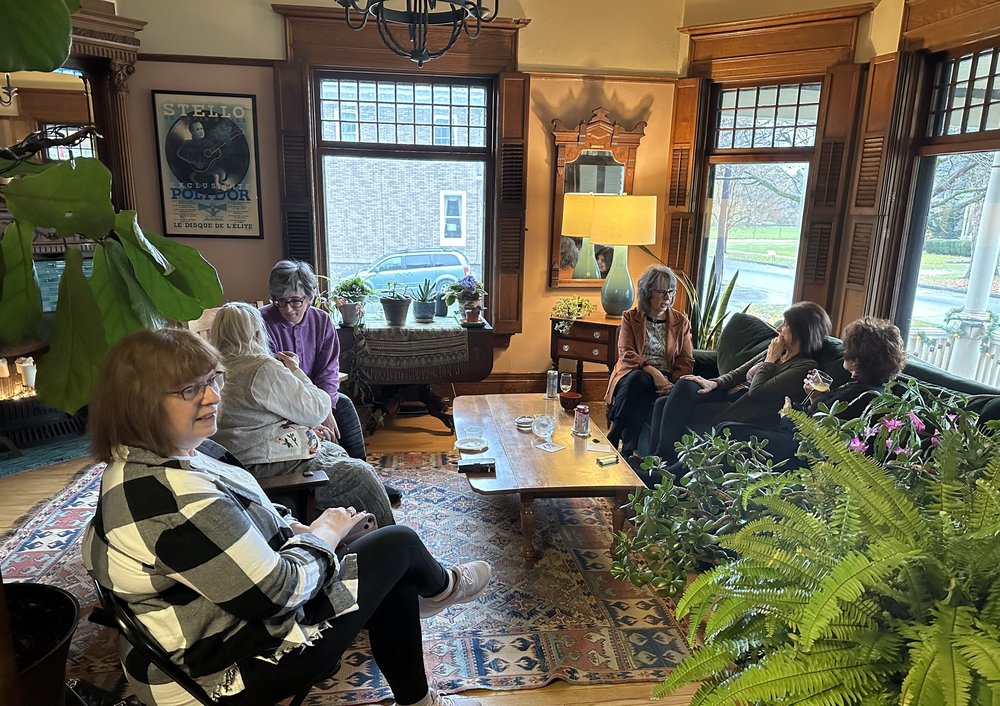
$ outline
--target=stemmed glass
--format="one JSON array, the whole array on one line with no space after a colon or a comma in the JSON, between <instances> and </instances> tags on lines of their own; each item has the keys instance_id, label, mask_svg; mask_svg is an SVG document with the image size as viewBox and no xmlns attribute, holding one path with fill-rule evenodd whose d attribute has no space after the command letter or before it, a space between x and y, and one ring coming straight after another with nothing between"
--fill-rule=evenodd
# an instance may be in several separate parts
<instances>
[{"instance_id":1,"label":"stemmed glass","mask_svg":"<svg viewBox=\"0 0 1000 706\"><path fill-rule=\"evenodd\" d=\"M555 427L555 419L551 415L544 414L536 416L531 427L532 432L544 442L539 446L544 446L548 444L552 444L552 437Z\"/></svg>"},{"instance_id":2,"label":"stemmed glass","mask_svg":"<svg viewBox=\"0 0 1000 706\"><path fill-rule=\"evenodd\" d=\"M829 391L833 380L832 376L818 369L813 369L806 375L806 380L810 385L812 389L807 396L805 407L807 408L812 404L814 393L825 393Z\"/></svg>"},{"instance_id":3,"label":"stemmed glass","mask_svg":"<svg viewBox=\"0 0 1000 706\"><path fill-rule=\"evenodd\" d=\"M568 392L572 389L573 383L573 374L568 372L560 374L560 378L559 387L562 392Z\"/></svg>"}]
</instances>

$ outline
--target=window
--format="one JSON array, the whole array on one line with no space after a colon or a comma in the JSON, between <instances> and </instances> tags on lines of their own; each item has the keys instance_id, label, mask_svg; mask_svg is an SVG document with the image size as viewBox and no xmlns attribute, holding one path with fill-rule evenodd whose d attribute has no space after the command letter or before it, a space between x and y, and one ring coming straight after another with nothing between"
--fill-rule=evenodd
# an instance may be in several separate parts
<instances>
[{"instance_id":1,"label":"window","mask_svg":"<svg viewBox=\"0 0 1000 706\"><path fill-rule=\"evenodd\" d=\"M59 146L46 148L46 158L50 161L65 161L70 159L83 157L90 158L96 158L96 150L92 136L88 135L78 144L71 147ZM85 127L81 125L46 125L44 129L53 137L66 137Z\"/></svg>"},{"instance_id":2,"label":"window","mask_svg":"<svg viewBox=\"0 0 1000 706\"><path fill-rule=\"evenodd\" d=\"M942 61L938 68L931 103L931 111L928 129L929 134L936 137L1000 129L1000 84L997 80L999 47Z\"/></svg>"},{"instance_id":3,"label":"window","mask_svg":"<svg viewBox=\"0 0 1000 706\"><path fill-rule=\"evenodd\" d=\"M445 246L453 245L465 246L465 204L466 196L465 192L441 192L440 198L441 202L440 231L440 245Z\"/></svg>"},{"instance_id":4,"label":"window","mask_svg":"<svg viewBox=\"0 0 1000 706\"><path fill-rule=\"evenodd\" d=\"M819 82L809 82L717 89L715 100L715 129L710 144L705 233L703 245L701 283L705 289L714 265L717 283L724 286L737 277L728 310L741 311L749 306L749 311L769 321L778 320L794 299L806 188L817 127L821 89Z\"/></svg>"},{"instance_id":5,"label":"window","mask_svg":"<svg viewBox=\"0 0 1000 706\"><path fill-rule=\"evenodd\" d=\"M327 273L334 281L356 273L378 290L391 281L417 286L428 277L437 289L470 273L483 277L487 181L492 163L490 103L491 84L485 81L457 79L412 80L340 74L318 78L320 151L325 217ZM450 254L450 261L436 264L436 253Z\"/></svg>"}]
</instances>

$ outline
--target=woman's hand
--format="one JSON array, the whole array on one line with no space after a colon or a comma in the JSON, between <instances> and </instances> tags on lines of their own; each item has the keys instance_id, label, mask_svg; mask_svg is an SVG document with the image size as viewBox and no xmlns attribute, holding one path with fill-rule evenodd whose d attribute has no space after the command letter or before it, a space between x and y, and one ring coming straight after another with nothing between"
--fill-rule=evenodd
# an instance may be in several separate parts
<instances>
[{"instance_id":1,"label":"woman's hand","mask_svg":"<svg viewBox=\"0 0 1000 706\"><path fill-rule=\"evenodd\" d=\"M325 542L332 548L336 548L356 524L363 519L363 515L359 514L354 507L342 508L327 508L308 528L309 532L313 534Z\"/></svg>"},{"instance_id":2,"label":"woman's hand","mask_svg":"<svg viewBox=\"0 0 1000 706\"><path fill-rule=\"evenodd\" d=\"M793 408L793 404L789 396L785 396L784 401L783 410L788 410Z\"/></svg>"},{"instance_id":3,"label":"woman's hand","mask_svg":"<svg viewBox=\"0 0 1000 706\"><path fill-rule=\"evenodd\" d=\"M317 435L321 440L330 441L337 441L332 431L328 428L324 426L320 425L312 428L312 429Z\"/></svg>"},{"instance_id":4,"label":"woman's hand","mask_svg":"<svg viewBox=\"0 0 1000 706\"><path fill-rule=\"evenodd\" d=\"M818 375L818 371L815 369L811 369L806 375L803 381L803 389L807 396L811 395L814 390L813 382Z\"/></svg>"},{"instance_id":5,"label":"woman's hand","mask_svg":"<svg viewBox=\"0 0 1000 706\"><path fill-rule=\"evenodd\" d=\"M771 363L778 363L785 352L784 347L780 337L777 337L772 340L767 349L764 362Z\"/></svg>"},{"instance_id":6,"label":"woman's hand","mask_svg":"<svg viewBox=\"0 0 1000 706\"><path fill-rule=\"evenodd\" d=\"M332 411L321 425L327 429L331 436L331 441L336 441L340 439L340 432Z\"/></svg>"},{"instance_id":7,"label":"woman's hand","mask_svg":"<svg viewBox=\"0 0 1000 706\"><path fill-rule=\"evenodd\" d=\"M715 380L706 379L701 376L693 375L684 375L681 379L694 381L702 388L697 391L698 394L705 394L718 388L719 383Z\"/></svg>"},{"instance_id":8,"label":"woman's hand","mask_svg":"<svg viewBox=\"0 0 1000 706\"><path fill-rule=\"evenodd\" d=\"M298 357L294 352L286 351L280 351L275 354L277 360L283 364L290 372L294 372L299 369L299 361Z\"/></svg>"}]
</instances>

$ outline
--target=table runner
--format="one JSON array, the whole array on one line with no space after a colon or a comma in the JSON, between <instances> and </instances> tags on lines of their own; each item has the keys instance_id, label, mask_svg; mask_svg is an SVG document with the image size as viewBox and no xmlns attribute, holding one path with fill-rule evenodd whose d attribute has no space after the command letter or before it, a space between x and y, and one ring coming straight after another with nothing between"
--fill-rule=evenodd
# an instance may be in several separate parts
<instances>
[{"instance_id":1,"label":"table runner","mask_svg":"<svg viewBox=\"0 0 1000 706\"><path fill-rule=\"evenodd\" d=\"M362 370L366 379L373 384L407 384L436 380L445 380L459 376L464 372L469 361L468 331L453 317L436 317L432 323L420 324L412 321L412 311L406 325L402 327L389 327L385 322L380 305L366 307L364 327L355 331L358 340L354 365Z\"/></svg>"}]
</instances>

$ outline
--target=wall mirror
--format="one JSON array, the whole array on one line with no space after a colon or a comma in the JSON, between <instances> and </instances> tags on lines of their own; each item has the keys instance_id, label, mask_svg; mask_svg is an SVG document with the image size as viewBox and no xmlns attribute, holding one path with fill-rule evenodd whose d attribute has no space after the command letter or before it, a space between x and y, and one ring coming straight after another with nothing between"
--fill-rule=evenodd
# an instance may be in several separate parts
<instances>
[{"instance_id":1,"label":"wall mirror","mask_svg":"<svg viewBox=\"0 0 1000 706\"><path fill-rule=\"evenodd\" d=\"M553 120L553 136L556 152L553 195L551 246L551 261L549 285L553 287L600 287L611 264L612 248L585 241L581 235L563 234L563 218L566 194L581 193L632 193L636 151L647 123L641 121L629 130L612 120L605 108L597 107L588 121L582 121L575 127L566 127L560 120Z\"/></svg>"}]
</instances>

